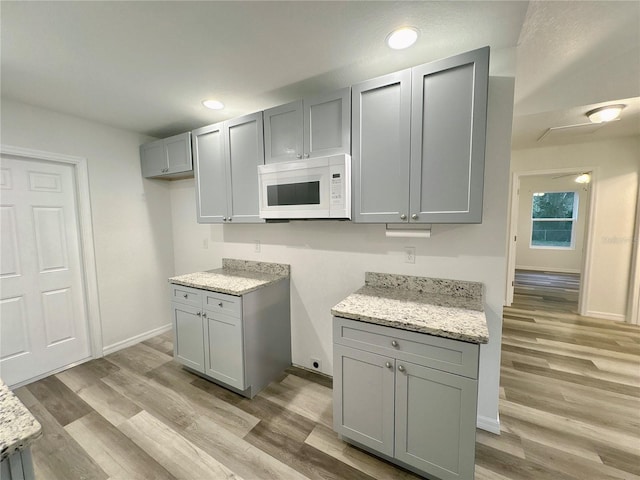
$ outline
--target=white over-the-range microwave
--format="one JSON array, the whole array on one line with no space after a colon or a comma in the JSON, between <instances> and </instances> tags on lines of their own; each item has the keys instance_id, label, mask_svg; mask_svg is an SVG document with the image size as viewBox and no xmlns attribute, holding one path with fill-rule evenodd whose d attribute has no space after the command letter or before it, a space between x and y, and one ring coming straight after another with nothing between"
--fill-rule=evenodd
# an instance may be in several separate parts
<instances>
[{"instance_id":1,"label":"white over-the-range microwave","mask_svg":"<svg viewBox=\"0 0 640 480\"><path fill-rule=\"evenodd\" d=\"M351 219L351 156L345 154L258 166L259 190L259 205L260 217L264 219Z\"/></svg>"}]
</instances>

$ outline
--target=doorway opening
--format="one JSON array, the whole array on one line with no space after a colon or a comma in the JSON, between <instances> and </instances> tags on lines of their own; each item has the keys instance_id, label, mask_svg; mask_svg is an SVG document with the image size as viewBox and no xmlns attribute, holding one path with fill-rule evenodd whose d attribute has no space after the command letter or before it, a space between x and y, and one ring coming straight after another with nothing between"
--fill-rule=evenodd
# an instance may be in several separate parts
<instances>
[{"instance_id":1,"label":"doorway opening","mask_svg":"<svg viewBox=\"0 0 640 480\"><path fill-rule=\"evenodd\" d=\"M514 173L510 221L510 234L506 294L506 306L510 305L517 296L517 303L527 305L533 309L545 309L551 307L555 310L584 315L586 308L585 294L589 281L590 229L592 225L593 205L592 192L593 168L587 168L583 170L565 169Z\"/></svg>"}]
</instances>

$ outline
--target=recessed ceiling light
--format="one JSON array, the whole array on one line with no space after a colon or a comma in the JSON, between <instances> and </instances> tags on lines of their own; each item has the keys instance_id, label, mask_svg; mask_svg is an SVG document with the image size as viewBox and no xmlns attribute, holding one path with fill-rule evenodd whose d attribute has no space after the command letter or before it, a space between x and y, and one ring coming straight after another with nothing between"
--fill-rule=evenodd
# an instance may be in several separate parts
<instances>
[{"instance_id":1,"label":"recessed ceiling light","mask_svg":"<svg viewBox=\"0 0 640 480\"><path fill-rule=\"evenodd\" d=\"M586 113L587 116L592 123L600 123L607 122L615 120L620 116L621 112L626 105L618 104L616 105L610 105L597 108L590 111Z\"/></svg>"},{"instance_id":2,"label":"recessed ceiling light","mask_svg":"<svg viewBox=\"0 0 640 480\"><path fill-rule=\"evenodd\" d=\"M390 48L398 50L407 48L414 44L418 37L418 30L413 27L403 27L393 31L387 36L386 40L387 44Z\"/></svg>"},{"instance_id":3,"label":"recessed ceiling light","mask_svg":"<svg viewBox=\"0 0 640 480\"><path fill-rule=\"evenodd\" d=\"M219 110L224 109L225 105L221 102L216 100L205 100L201 103L206 107L210 109L217 110Z\"/></svg>"}]
</instances>

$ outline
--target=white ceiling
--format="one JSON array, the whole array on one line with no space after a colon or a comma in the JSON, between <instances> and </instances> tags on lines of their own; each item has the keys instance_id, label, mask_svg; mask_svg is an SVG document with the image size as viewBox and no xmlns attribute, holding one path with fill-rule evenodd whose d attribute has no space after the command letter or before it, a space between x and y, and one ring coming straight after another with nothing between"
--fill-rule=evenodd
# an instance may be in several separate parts
<instances>
[{"instance_id":1,"label":"white ceiling","mask_svg":"<svg viewBox=\"0 0 640 480\"><path fill-rule=\"evenodd\" d=\"M570 141L640 133L640 2L457 1L384 2L372 1L328 2L181 2L51 2L1 1L1 96L131 130L162 137L290 101L305 95L339 88L371 77L487 45L492 47L491 75L516 77L514 148L533 146L548 127L585 122L584 113L592 106L623 99L629 104L622 120ZM418 43L406 51L390 51L383 40L394 27L408 24L418 27L421 33ZM216 97L228 106L218 113L201 107L202 99ZM560 138L552 141L562 143L569 140Z\"/></svg>"}]
</instances>

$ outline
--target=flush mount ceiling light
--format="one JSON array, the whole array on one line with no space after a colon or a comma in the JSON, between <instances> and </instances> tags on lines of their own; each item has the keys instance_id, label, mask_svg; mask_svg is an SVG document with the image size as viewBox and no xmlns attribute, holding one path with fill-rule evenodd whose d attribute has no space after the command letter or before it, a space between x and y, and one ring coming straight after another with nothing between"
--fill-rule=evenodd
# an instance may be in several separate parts
<instances>
[{"instance_id":1,"label":"flush mount ceiling light","mask_svg":"<svg viewBox=\"0 0 640 480\"><path fill-rule=\"evenodd\" d=\"M575 182L579 183L584 184L590 183L591 177L589 173L584 173L582 174L581 174L575 178Z\"/></svg>"},{"instance_id":2,"label":"flush mount ceiling light","mask_svg":"<svg viewBox=\"0 0 640 480\"><path fill-rule=\"evenodd\" d=\"M224 105L222 102L215 100L205 100L201 103L206 107L213 110L219 110L224 109Z\"/></svg>"},{"instance_id":3,"label":"flush mount ceiling light","mask_svg":"<svg viewBox=\"0 0 640 480\"><path fill-rule=\"evenodd\" d=\"M396 50L408 48L415 43L418 37L418 30L413 27L403 27L393 31L387 36L386 41L387 45L391 48Z\"/></svg>"},{"instance_id":4,"label":"flush mount ceiling light","mask_svg":"<svg viewBox=\"0 0 640 480\"><path fill-rule=\"evenodd\" d=\"M607 122L615 120L620 116L621 112L626 105L618 104L616 105L610 105L597 108L590 111L586 113L586 115L592 123L600 123Z\"/></svg>"}]
</instances>

